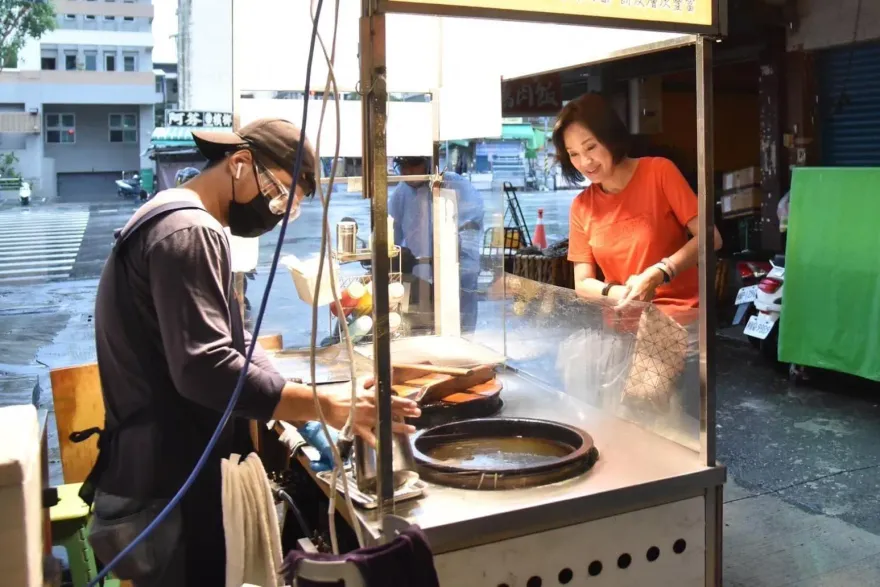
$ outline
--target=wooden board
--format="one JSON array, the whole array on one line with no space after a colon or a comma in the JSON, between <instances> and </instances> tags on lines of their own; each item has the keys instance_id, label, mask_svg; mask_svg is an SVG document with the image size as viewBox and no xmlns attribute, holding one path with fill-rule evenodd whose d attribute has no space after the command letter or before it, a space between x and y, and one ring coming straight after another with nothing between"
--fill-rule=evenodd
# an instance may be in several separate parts
<instances>
[{"instance_id":1,"label":"wooden board","mask_svg":"<svg viewBox=\"0 0 880 587\"><path fill-rule=\"evenodd\" d=\"M279 351L283 350L283 339L281 334L266 334L258 337L258 342L265 351Z\"/></svg>"},{"instance_id":2,"label":"wooden board","mask_svg":"<svg viewBox=\"0 0 880 587\"><path fill-rule=\"evenodd\" d=\"M83 482L92 468L97 458L97 435L76 445L69 440L70 433L94 427L103 428L105 412L97 363L84 365L50 370L50 374L63 473L65 483L76 483Z\"/></svg>"},{"instance_id":3,"label":"wooden board","mask_svg":"<svg viewBox=\"0 0 880 587\"><path fill-rule=\"evenodd\" d=\"M495 368L489 364L472 369L471 375L459 376L434 373L427 373L414 369L394 369L392 389L399 395L405 397L412 397L423 403L436 402L449 395L467 390L472 387L492 381L495 377Z\"/></svg>"}]
</instances>

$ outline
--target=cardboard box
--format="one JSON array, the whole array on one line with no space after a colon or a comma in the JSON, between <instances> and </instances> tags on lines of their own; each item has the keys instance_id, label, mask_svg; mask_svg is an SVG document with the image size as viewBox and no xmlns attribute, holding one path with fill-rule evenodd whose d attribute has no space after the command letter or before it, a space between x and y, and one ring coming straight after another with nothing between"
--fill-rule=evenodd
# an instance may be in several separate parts
<instances>
[{"instance_id":1,"label":"cardboard box","mask_svg":"<svg viewBox=\"0 0 880 587\"><path fill-rule=\"evenodd\" d=\"M737 191L760 185L761 180L760 167L751 167L723 174L723 191L728 192Z\"/></svg>"},{"instance_id":2,"label":"cardboard box","mask_svg":"<svg viewBox=\"0 0 880 587\"><path fill-rule=\"evenodd\" d=\"M20 587L39 587L43 585L42 557L43 553L43 525L40 430L36 409L31 405L16 405L0 408L0 517L3 521L0 525L0 575L2 584Z\"/></svg>"},{"instance_id":3,"label":"cardboard box","mask_svg":"<svg viewBox=\"0 0 880 587\"><path fill-rule=\"evenodd\" d=\"M731 218L750 214L762 207L763 192L757 188L750 188L732 193L723 195L721 199L722 217L727 218Z\"/></svg>"}]
</instances>

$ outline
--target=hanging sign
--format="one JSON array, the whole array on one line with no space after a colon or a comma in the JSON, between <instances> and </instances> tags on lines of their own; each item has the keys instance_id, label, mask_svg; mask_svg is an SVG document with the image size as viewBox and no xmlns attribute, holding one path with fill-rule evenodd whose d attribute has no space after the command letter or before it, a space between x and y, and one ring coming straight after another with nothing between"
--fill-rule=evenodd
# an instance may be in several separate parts
<instances>
[{"instance_id":1,"label":"hanging sign","mask_svg":"<svg viewBox=\"0 0 880 587\"><path fill-rule=\"evenodd\" d=\"M380 0L380 10L387 12L400 12L540 21L575 24L581 22L602 26L602 21L629 21L613 24L635 28L706 32L717 29L718 6L726 6L726 0Z\"/></svg>"},{"instance_id":2,"label":"hanging sign","mask_svg":"<svg viewBox=\"0 0 880 587\"><path fill-rule=\"evenodd\" d=\"M166 112L166 126L171 127L189 127L193 128L204 127L232 127L233 115L229 112L219 112L179 110L170 110Z\"/></svg>"},{"instance_id":3,"label":"hanging sign","mask_svg":"<svg viewBox=\"0 0 880 587\"><path fill-rule=\"evenodd\" d=\"M502 117L533 116L553 116L559 113L562 107L562 92L561 75L557 73L548 74L502 81Z\"/></svg>"}]
</instances>

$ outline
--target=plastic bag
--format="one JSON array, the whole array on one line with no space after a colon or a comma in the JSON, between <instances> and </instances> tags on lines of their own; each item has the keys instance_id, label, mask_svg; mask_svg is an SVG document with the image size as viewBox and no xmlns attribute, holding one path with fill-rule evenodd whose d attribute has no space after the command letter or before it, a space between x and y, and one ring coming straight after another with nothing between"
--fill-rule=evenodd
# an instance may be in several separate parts
<instances>
[{"instance_id":1,"label":"plastic bag","mask_svg":"<svg viewBox=\"0 0 880 587\"><path fill-rule=\"evenodd\" d=\"M790 190L781 198L777 206L777 214L779 222L780 232L785 233L788 225L790 202Z\"/></svg>"}]
</instances>

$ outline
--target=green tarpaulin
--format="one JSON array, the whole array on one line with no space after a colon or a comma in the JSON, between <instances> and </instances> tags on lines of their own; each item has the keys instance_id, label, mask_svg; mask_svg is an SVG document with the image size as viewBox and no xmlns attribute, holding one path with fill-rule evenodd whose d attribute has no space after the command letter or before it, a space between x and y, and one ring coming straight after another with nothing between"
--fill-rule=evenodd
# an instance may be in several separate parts
<instances>
[{"instance_id":1,"label":"green tarpaulin","mask_svg":"<svg viewBox=\"0 0 880 587\"><path fill-rule=\"evenodd\" d=\"M834 370L880 381L880 247L880 168L801 168L794 171L791 193L784 289L779 344L779 359L785 362Z\"/></svg>"}]
</instances>

